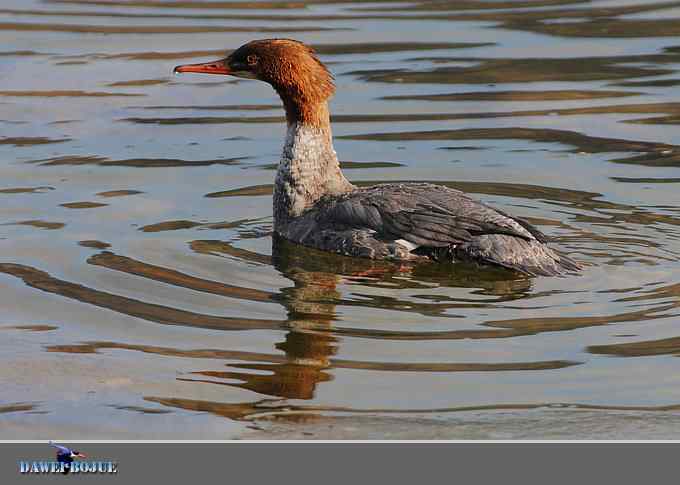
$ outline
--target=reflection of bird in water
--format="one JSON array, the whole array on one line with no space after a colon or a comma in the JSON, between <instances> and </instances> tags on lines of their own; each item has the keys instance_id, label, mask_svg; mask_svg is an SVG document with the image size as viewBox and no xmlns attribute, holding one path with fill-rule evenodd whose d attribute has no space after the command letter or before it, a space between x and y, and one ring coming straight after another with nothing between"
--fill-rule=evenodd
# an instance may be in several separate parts
<instances>
[{"instance_id":1,"label":"reflection of bird in water","mask_svg":"<svg viewBox=\"0 0 680 485\"><path fill-rule=\"evenodd\" d=\"M336 313L336 303L343 301L341 293L336 286L342 282L359 279L383 282L392 278L390 285L416 283L403 277L408 275L427 283L435 283L442 286L478 287L480 293L497 296L505 300L521 299L531 287L531 279L523 275L502 270L479 272L471 265L461 264L455 274L438 264L397 263L346 257L297 246L274 233L272 237L272 264L284 276L293 282L295 286L282 289L280 301L287 311L287 323L290 328L283 341L274 346L286 354L282 361L228 364L239 371L225 371L205 370L192 373L212 378L203 382L216 383L249 390L262 394L290 399L312 399L318 384L332 380L332 375L327 371L332 367L331 358L337 353L338 338L331 333ZM240 256L256 259L260 255L243 251ZM381 300L374 304L384 307L385 301ZM198 379L180 379L193 381Z\"/></svg>"},{"instance_id":2,"label":"reflection of bird in water","mask_svg":"<svg viewBox=\"0 0 680 485\"><path fill-rule=\"evenodd\" d=\"M272 233L272 256L261 254L221 241L198 241L191 246L213 254L222 253L260 264L271 264L285 277L292 281L294 285L264 299L260 293L254 301L275 301L286 307L288 318L274 328L288 330L284 341L274 345L286 355L211 349L186 350L138 345L120 345L104 342L91 348L126 348L158 354L241 361L226 364L229 370L208 370L192 372L192 377L177 377L181 381L207 383L244 389L285 400L259 398L255 401L225 402L198 400L181 397L146 396L145 400L183 409L207 412L237 420L258 418L315 419L319 410L343 411L351 408L287 402L288 399L313 399L320 384L333 380L332 369L357 369L384 372L436 372L527 371L558 369L578 363L569 361L510 362L488 363L424 362L415 363L341 359L335 357L343 335L384 340L416 341L436 339L503 338L554 330L553 326L541 329L500 325L493 328L429 331L344 327L335 325L337 304L343 307L406 309L415 314L437 315L459 307L492 305L525 297L530 293L532 278L500 268L481 272L474 269L474 265L460 264L454 273L441 264L408 264L347 257L302 247ZM464 298L446 297L440 303L436 294L427 295L419 291L415 300L401 301L393 308L378 291L375 300L369 295L355 293L359 299L343 297L343 286L358 283L363 287L414 289L457 287L466 288ZM210 282L181 274L182 286L205 290ZM181 275L155 267L154 271L166 281ZM143 267L127 259L129 270L135 274L144 274ZM482 294L493 298L469 298L469 288L477 288L472 294ZM239 292L241 298L249 298L245 292ZM213 282L215 293L220 286Z\"/></svg>"},{"instance_id":3,"label":"reflection of bird in water","mask_svg":"<svg viewBox=\"0 0 680 485\"><path fill-rule=\"evenodd\" d=\"M257 363L231 364L230 367L244 370L244 372L222 371L201 371L194 373L214 378L223 379L234 379L242 382L236 383L224 383L230 386L250 390L265 395L291 399L312 399L318 383L329 381L333 378L326 370L329 366L329 358L335 351L335 338L328 336L312 335L291 330L286 336L286 341L276 344L276 348L284 351L286 355L285 361L280 363ZM248 369L258 373L248 373Z\"/></svg>"},{"instance_id":4,"label":"reflection of bird in water","mask_svg":"<svg viewBox=\"0 0 680 485\"><path fill-rule=\"evenodd\" d=\"M456 261L471 261L505 267L531 275L556 275L580 269L576 262L548 248L546 237L529 223L486 205L455 189L427 183L395 183L359 188L350 183L342 173L332 142L328 101L335 89L332 76L311 48L299 42L286 39L268 39L251 42L240 47L225 59L207 63L177 66L175 72L222 74L265 81L277 91L285 107L288 130L274 188L274 230L281 236L296 243L330 252L373 259Z\"/></svg>"},{"instance_id":5,"label":"reflection of bird in water","mask_svg":"<svg viewBox=\"0 0 680 485\"><path fill-rule=\"evenodd\" d=\"M49 444L53 447L57 449L56 460L60 463L64 463L64 469L63 473L68 474L71 468L71 464L74 460L74 458L86 458L86 455L77 451L50 441Z\"/></svg>"},{"instance_id":6,"label":"reflection of bird in water","mask_svg":"<svg viewBox=\"0 0 680 485\"><path fill-rule=\"evenodd\" d=\"M294 287L282 290L283 295L282 302L288 313L288 323L291 329L286 335L285 341L277 343L274 347L286 353L286 360L281 363L255 363L233 364L229 367L258 371L258 373L209 371L198 372L198 374L216 378L235 379L243 382L230 385L251 390L266 395L295 399L313 399L316 384L332 380L332 376L325 370L330 366L329 359L335 354L337 338L323 331L329 329L335 314L335 302L340 298L340 293L335 289L340 277L334 274L317 271L307 271L299 266L300 261L295 259L295 253L279 239L275 237L273 247L273 258L275 267L285 276L294 282Z\"/></svg>"}]
</instances>

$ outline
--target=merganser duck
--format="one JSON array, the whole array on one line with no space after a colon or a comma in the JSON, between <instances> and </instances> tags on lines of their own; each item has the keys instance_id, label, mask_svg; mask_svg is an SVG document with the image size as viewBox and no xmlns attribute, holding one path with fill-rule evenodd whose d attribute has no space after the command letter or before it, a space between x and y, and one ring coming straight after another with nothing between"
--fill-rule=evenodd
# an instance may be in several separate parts
<instances>
[{"instance_id":1,"label":"merganser duck","mask_svg":"<svg viewBox=\"0 0 680 485\"><path fill-rule=\"evenodd\" d=\"M174 73L201 73L227 75L268 82L279 94L286 112L287 134L276 176L273 200L274 231L284 238L302 245L345 255L375 259L408 260L428 259L443 262L469 261L505 267L529 275L560 275L581 269L576 262L548 247L546 236L527 222L478 201L460 191L443 186L426 183L389 183L360 189L350 183L342 173L332 140L328 102L335 91L334 78L310 46L291 39L265 39L248 42L223 59L205 63L181 65L174 68Z\"/></svg>"}]
</instances>

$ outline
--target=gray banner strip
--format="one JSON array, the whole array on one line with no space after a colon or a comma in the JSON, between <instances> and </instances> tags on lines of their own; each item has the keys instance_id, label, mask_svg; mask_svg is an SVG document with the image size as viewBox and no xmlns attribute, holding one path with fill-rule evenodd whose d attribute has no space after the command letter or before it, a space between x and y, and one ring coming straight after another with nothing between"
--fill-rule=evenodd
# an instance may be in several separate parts
<instances>
[{"instance_id":1,"label":"gray banner strip","mask_svg":"<svg viewBox=\"0 0 680 485\"><path fill-rule=\"evenodd\" d=\"M195 485L206 483L302 484L351 483L406 483L410 484L433 483L519 483L523 484L646 483L676 476L680 444L640 443L444 443L440 444L428 443L317 443L311 443L127 444L64 443L69 447L87 454L86 462L116 462L119 473L54 475L20 473L20 462L55 461L55 451L46 444L0 444L0 484L43 483L55 480L93 484L98 483L172 484Z\"/></svg>"}]
</instances>

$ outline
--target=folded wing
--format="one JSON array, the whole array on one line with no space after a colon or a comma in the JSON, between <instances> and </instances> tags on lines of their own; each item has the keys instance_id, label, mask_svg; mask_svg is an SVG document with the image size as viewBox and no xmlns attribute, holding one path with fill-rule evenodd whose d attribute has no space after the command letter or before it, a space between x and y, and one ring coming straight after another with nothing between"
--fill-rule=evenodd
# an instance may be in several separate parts
<instances>
[{"instance_id":1,"label":"folded wing","mask_svg":"<svg viewBox=\"0 0 680 485\"><path fill-rule=\"evenodd\" d=\"M428 184L386 184L359 190L341 198L336 199L319 212L320 217L351 228L363 228L375 231L377 237L387 240L405 240L415 245L435 248L453 246L471 241L475 236L499 234L545 243L545 236L526 222L499 211L471 198L462 192L443 186Z\"/></svg>"}]
</instances>

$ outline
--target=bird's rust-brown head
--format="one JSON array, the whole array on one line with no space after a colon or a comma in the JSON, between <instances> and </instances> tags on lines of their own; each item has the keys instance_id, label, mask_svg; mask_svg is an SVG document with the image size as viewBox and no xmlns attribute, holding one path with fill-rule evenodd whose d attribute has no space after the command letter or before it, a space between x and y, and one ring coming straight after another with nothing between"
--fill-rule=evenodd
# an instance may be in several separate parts
<instances>
[{"instance_id":1,"label":"bird's rust-brown head","mask_svg":"<svg viewBox=\"0 0 680 485\"><path fill-rule=\"evenodd\" d=\"M264 39L250 42L241 46L224 59L205 63L176 66L173 72L182 73L187 72L230 75L241 78L256 79L269 83L279 94L285 106L288 124L298 122L323 127L328 121L327 101L335 92L333 77L326 67L317 57L313 49L301 42L289 39Z\"/></svg>"}]
</instances>

